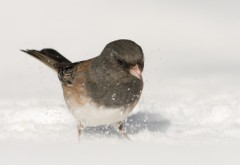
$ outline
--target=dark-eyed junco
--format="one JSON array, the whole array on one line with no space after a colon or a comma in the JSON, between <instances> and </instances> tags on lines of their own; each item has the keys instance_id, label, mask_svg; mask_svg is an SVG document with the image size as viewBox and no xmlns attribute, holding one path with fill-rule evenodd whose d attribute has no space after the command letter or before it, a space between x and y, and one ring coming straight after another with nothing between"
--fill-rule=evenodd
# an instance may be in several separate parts
<instances>
[{"instance_id":1,"label":"dark-eyed junco","mask_svg":"<svg viewBox=\"0 0 240 165\"><path fill-rule=\"evenodd\" d=\"M83 129L87 126L95 126L109 124L113 125L123 136L128 137L123 128L123 121L130 113L138 102L142 92L143 86L142 72L144 67L144 57L143 52L140 46L131 40L122 40L124 39L111 42L107 44L99 56L88 60L73 63L56 51L52 49L44 49L40 51L34 50L21 50L36 58L57 72L62 85L64 97L67 105L69 109L78 122L78 135L80 136Z\"/></svg>"}]
</instances>

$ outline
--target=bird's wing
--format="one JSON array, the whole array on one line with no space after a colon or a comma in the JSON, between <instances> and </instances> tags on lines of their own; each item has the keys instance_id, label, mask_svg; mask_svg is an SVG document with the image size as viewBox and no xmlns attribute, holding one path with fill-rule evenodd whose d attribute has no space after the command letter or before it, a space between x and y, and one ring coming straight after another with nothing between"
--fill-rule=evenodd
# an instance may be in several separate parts
<instances>
[{"instance_id":1,"label":"bird's wing","mask_svg":"<svg viewBox=\"0 0 240 165\"><path fill-rule=\"evenodd\" d=\"M89 60L83 61L82 61L69 64L56 64L55 67L56 68L58 69L58 76L60 81L65 85L70 85L74 82L80 83L79 82L77 82L81 80L77 80L79 79L79 75L81 75L87 72L88 71L88 67L92 59Z\"/></svg>"},{"instance_id":2,"label":"bird's wing","mask_svg":"<svg viewBox=\"0 0 240 165\"><path fill-rule=\"evenodd\" d=\"M72 84L74 80L75 72L74 68L81 63L83 62L74 62L76 63L64 64L55 64L55 66L54 66L58 71L58 75L59 79L63 84L68 85Z\"/></svg>"}]
</instances>

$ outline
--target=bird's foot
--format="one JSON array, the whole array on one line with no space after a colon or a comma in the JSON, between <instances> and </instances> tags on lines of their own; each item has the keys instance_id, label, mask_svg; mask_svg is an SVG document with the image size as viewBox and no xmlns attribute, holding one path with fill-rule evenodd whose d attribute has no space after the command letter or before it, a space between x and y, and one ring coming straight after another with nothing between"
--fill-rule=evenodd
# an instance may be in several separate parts
<instances>
[{"instance_id":1,"label":"bird's foot","mask_svg":"<svg viewBox=\"0 0 240 165\"><path fill-rule=\"evenodd\" d=\"M125 138L130 141L132 141L130 137L129 139L129 137L126 133L125 131L120 131L119 129L119 133Z\"/></svg>"},{"instance_id":2,"label":"bird's foot","mask_svg":"<svg viewBox=\"0 0 240 165\"><path fill-rule=\"evenodd\" d=\"M132 141L130 137L129 139L129 137L125 131L123 126L123 122L119 122L121 123L117 123L117 124L113 126L116 128L120 135L121 135L126 139L130 141Z\"/></svg>"},{"instance_id":3,"label":"bird's foot","mask_svg":"<svg viewBox=\"0 0 240 165\"><path fill-rule=\"evenodd\" d=\"M78 142L80 142L80 140L82 133L84 129L84 125L81 123L79 123L77 128L78 134Z\"/></svg>"}]
</instances>

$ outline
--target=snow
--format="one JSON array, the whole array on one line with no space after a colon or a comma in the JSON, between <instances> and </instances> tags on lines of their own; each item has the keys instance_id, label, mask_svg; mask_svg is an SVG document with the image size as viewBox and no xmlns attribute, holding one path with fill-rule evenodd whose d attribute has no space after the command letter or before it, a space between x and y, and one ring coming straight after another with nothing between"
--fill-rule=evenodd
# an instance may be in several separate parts
<instances>
[{"instance_id":1,"label":"snow","mask_svg":"<svg viewBox=\"0 0 240 165\"><path fill-rule=\"evenodd\" d=\"M228 80L217 85L207 79L203 79L195 81L187 79L179 80L169 78L167 83L163 82L159 83L160 89L148 92L147 89L152 87L146 84L143 96L135 112L126 120L125 125L126 130L133 142L129 142L124 139L110 126L100 126L86 129L79 143L77 137L76 123L62 99L44 99L40 100L36 99L7 101L0 101L0 152L3 158L1 161L5 164L41 164L48 162L47 164L64 164L68 163L77 164L81 163L88 164L144 164L148 163L153 164L221 164L238 164L240 160L238 155L239 151L240 133L240 101L238 84L232 83ZM221 90L217 87L221 86Z\"/></svg>"},{"instance_id":2,"label":"snow","mask_svg":"<svg viewBox=\"0 0 240 165\"><path fill-rule=\"evenodd\" d=\"M17 1L9 0L0 6L0 20L2 21L0 33L1 52L0 71L0 164L106 164L165 164L189 164L220 165L225 164L238 165L240 161L239 153L240 135L240 56L239 41L240 35L239 12L240 2L232 0L224 0L220 2L202 1L127 1L127 5L122 1L80 1L71 0L67 1L27 0ZM31 49L54 48L63 54L71 61L84 60L98 55L107 43L120 38L132 39L141 45L145 54L145 63L143 77L145 83L140 102L132 114L125 120L125 128L132 142L126 141L110 126L101 126L85 129L80 143L77 138L76 121L67 109L62 94L61 86L55 73L36 60L19 51L19 49Z\"/></svg>"},{"instance_id":3,"label":"snow","mask_svg":"<svg viewBox=\"0 0 240 165\"><path fill-rule=\"evenodd\" d=\"M215 78L212 83L209 78L200 80L178 79L166 78L167 83L159 82L159 87L153 91L151 82L145 84L145 93L143 90L143 95L139 104L133 113L125 120L125 128L130 137L135 141L175 144L190 142L193 143L221 143L232 144L240 142L240 134L239 130L240 126L240 99L238 83L236 79L237 84L231 83L230 78L224 81L222 78ZM9 101L0 101L0 140L26 140L28 139L36 141L77 141L76 122L67 108L63 99L36 99L29 99ZM115 130L110 126L100 126L95 128L87 128L84 133L83 141L102 139L121 140L121 138Z\"/></svg>"}]
</instances>

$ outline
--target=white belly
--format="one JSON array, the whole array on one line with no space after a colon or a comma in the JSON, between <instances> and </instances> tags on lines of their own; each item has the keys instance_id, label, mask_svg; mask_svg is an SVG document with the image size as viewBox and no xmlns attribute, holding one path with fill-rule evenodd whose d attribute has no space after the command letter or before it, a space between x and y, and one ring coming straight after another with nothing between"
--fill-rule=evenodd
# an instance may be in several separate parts
<instances>
[{"instance_id":1,"label":"white belly","mask_svg":"<svg viewBox=\"0 0 240 165\"><path fill-rule=\"evenodd\" d=\"M75 118L84 125L87 126L95 126L109 124L113 124L117 122L123 121L129 114L132 111L128 110L123 111L123 109L119 108L113 109L101 107L98 107L94 105L85 105L75 109L75 108L71 110L72 113Z\"/></svg>"}]
</instances>

